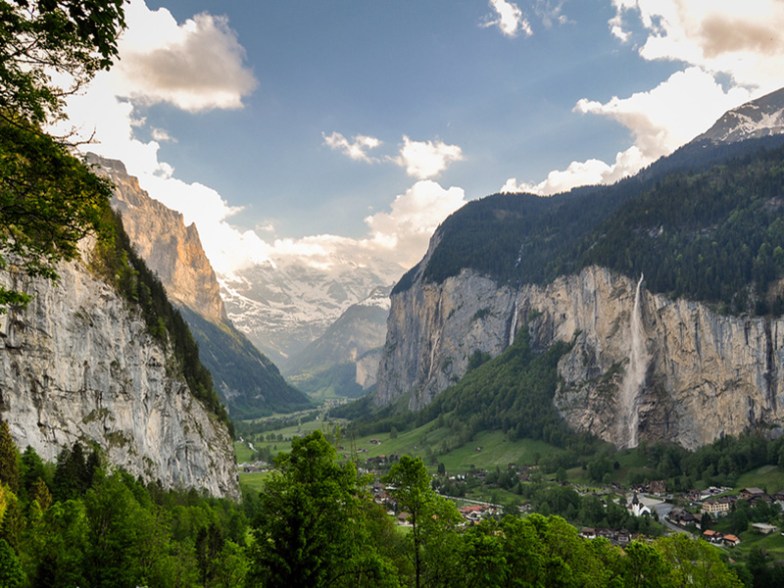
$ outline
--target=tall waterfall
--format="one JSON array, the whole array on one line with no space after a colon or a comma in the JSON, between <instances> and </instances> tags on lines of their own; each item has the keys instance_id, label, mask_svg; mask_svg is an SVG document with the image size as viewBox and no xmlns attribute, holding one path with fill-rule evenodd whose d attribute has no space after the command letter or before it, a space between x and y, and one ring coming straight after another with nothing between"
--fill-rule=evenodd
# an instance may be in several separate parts
<instances>
[{"instance_id":1,"label":"tall waterfall","mask_svg":"<svg viewBox=\"0 0 784 588\"><path fill-rule=\"evenodd\" d=\"M511 346L514 342L517 328L518 320L518 303L517 299L515 299L508 337L508 346Z\"/></svg>"},{"instance_id":2,"label":"tall waterfall","mask_svg":"<svg viewBox=\"0 0 784 588\"><path fill-rule=\"evenodd\" d=\"M638 446L639 405L641 388L644 382L649 360L646 344L641 303L641 293L644 276L642 274L637 285L630 325L630 336L631 344L627 368L621 389L622 412L621 417L621 429L619 433L619 438L624 440L624 447L632 448Z\"/></svg>"}]
</instances>

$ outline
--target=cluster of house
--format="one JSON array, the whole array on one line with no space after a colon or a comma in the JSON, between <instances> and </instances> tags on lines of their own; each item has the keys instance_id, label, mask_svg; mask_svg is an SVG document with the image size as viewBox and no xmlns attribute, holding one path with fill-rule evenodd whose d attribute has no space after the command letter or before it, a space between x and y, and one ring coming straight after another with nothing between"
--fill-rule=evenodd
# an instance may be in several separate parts
<instances>
[{"instance_id":1,"label":"cluster of house","mask_svg":"<svg viewBox=\"0 0 784 588\"><path fill-rule=\"evenodd\" d=\"M595 539L598 537L603 537L615 545L624 546L631 542L638 535L634 535L627 530L617 530L602 528L583 527L580 532L580 536L586 539Z\"/></svg>"},{"instance_id":2,"label":"cluster of house","mask_svg":"<svg viewBox=\"0 0 784 588\"><path fill-rule=\"evenodd\" d=\"M717 531L709 529L707 529L702 533L702 537L706 540L714 544L722 544L726 546L733 547L740 543L740 539L734 534L723 534Z\"/></svg>"},{"instance_id":3,"label":"cluster of house","mask_svg":"<svg viewBox=\"0 0 784 588\"><path fill-rule=\"evenodd\" d=\"M499 517L502 513L502 506L486 503L476 503L460 507L459 511L465 520L469 523L476 524L485 519Z\"/></svg>"},{"instance_id":4,"label":"cluster of house","mask_svg":"<svg viewBox=\"0 0 784 588\"><path fill-rule=\"evenodd\" d=\"M717 517L724 516L730 512L734 504L739 500L745 501L752 507L762 502L769 504L777 504L784 510L784 492L778 492L772 495L767 494L763 489L752 487L742 489L737 495L729 495L701 497L701 505L702 512L708 513L713 517Z\"/></svg>"}]
</instances>

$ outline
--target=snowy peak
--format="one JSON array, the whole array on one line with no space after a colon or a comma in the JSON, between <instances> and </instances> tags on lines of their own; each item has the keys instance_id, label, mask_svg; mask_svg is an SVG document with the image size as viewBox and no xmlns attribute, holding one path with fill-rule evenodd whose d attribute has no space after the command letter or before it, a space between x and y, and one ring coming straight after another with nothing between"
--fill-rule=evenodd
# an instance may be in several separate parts
<instances>
[{"instance_id":1,"label":"snowy peak","mask_svg":"<svg viewBox=\"0 0 784 588\"><path fill-rule=\"evenodd\" d=\"M390 296L391 290L391 286L388 287L380 286L372 290L368 297L358 303L359 306L378 308L388 312L391 305Z\"/></svg>"},{"instance_id":2,"label":"snowy peak","mask_svg":"<svg viewBox=\"0 0 784 588\"><path fill-rule=\"evenodd\" d=\"M725 113L710 129L695 139L695 142L732 143L752 139L784 134L784 87L758 99L746 103Z\"/></svg>"}]
</instances>

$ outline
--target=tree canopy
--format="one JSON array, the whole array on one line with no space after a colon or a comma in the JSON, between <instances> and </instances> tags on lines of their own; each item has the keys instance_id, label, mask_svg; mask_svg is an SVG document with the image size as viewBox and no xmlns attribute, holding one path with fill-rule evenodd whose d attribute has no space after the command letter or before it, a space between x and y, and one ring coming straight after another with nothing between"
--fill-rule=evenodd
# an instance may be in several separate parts
<instances>
[{"instance_id":1,"label":"tree canopy","mask_svg":"<svg viewBox=\"0 0 784 588\"><path fill-rule=\"evenodd\" d=\"M102 207L106 207L111 193L109 185L95 176L71 152L65 139L53 137L45 131L45 125L63 117L64 97L91 79L98 70L108 68L117 54L117 38L124 25L123 0L2 0L0 4L0 269L9 268L31 276L56 277L56 262L76 257L78 241L87 233L98 229ZM10 304L23 304L30 299L20 289L0 287L0 309Z\"/></svg>"}]
</instances>

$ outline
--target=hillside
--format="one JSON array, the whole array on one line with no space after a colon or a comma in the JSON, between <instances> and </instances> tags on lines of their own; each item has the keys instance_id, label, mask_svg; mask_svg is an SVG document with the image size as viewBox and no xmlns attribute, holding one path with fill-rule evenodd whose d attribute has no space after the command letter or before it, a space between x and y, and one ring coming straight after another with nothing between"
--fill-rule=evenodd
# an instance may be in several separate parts
<instances>
[{"instance_id":1,"label":"hillside","mask_svg":"<svg viewBox=\"0 0 784 588\"><path fill-rule=\"evenodd\" d=\"M647 173L610 187L583 188L548 198L526 195L494 195L468 204L444 222L433 239L432 252L396 285L394 292L404 291L418 273L426 282L439 283L468 267L503 284L545 284L560 275L576 273L592 264L607 267L632 277L644 272L648 288L658 292L712 302L722 302L731 312L755 311L764 314L778 294L768 292L768 287L784 269L784 258L772 255L782 241L778 209L784 181L780 167L784 149L753 141L745 142L742 154L734 153L731 158L698 171L680 171L657 174Z\"/></svg>"},{"instance_id":2,"label":"hillside","mask_svg":"<svg viewBox=\"0 0 784 588\"><path fill-rule=\"evenodd\" d=\"M621 447L634 447L641 442L674 442L693 450L724 435L739 435L748 430L778 430L784 423L780 393L784 388L784 329L780 315L784 307L784 224L781 207L784 203L784 152L780 135L756 137L757 124L746 141L737 132L730 143L702 137L635 176L611 186L582 188L548 198L525 195L494 195L465 205L439 226L423 259L394 287L388 329L374 401L377 406L402 405L415 412L441 405L441 395L469 372L474 357L497 357L524 335L538 352L566 343L570 347L557 364L557 386L551 403L572 430L590 433ZM474 417L499 399L479 389ZM763 121L777 120L769 108L784 110L780 94L768 99Z\"/></svg>"}]
</instances>

